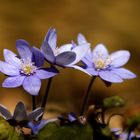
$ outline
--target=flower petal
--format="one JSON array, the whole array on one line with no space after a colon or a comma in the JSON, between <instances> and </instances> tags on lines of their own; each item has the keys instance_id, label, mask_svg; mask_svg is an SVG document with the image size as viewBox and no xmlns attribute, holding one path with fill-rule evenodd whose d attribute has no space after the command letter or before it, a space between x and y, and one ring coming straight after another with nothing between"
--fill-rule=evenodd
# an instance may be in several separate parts
<instances>
[{"instance_id":1,"label":"flower petal","mask_svg":"<svg viewBox=\"0 0 140 140\"><path fill-rule=\"evenodd\" d=\"M73 66L69 66L67 67L72 67L73 68L81 71L89 75L90 76L91 76L90 72L89 74L87 70L81 67L76 65L71 65Z\"/></svg>"},{"instance_id":2,"label":"flower petal","mask_svg":"<svg viewBox=\"0 0 140 140\"><path fill-rule=\"evenodd\" d=\"M98 71L95 70L94 67L92 68L86 68L85 70L89 73L94 76L98 76Z\"/></svg>"},{"instance_id":3,"label":"flower petal","mask_svg":"<svg viewBox=\"0 0 140 140\"><path fill-rule=\"evenodd\" d=\"M50 63L54 63L55 61L55 57L52 49L48 43L47 41L44 41L41 47L41 51L48 62L49 60Z\"/></svg>"},{"instance_id":4,"label":"flower petal","mask_svg":"<svg viewBox=\"0 0 140 140\"><path fill-rule=\"evenodd\" d=\"M33 121L38 119L39 117L43 115L44 111L44 109L42 108L38 108L32 111L32 112L28 114L28 117L29 121Z\"/></svg>"},{"instance_id":5,"label":"flower petal","mask_svg":"<svg viewBox=\"0 0 140 140\"><path fill-rule=\"evenodd\" d=\"M84 57L82 60L82 61L87 67L91 67L91 69L94 65L93 61L92 63L91 60L90 61L89 57Z\"/></svg>"},{"instance_id":6,"label":"flower petal","mask_svg":"<svg viewBox=\"0 0 140 140\"><path fill-rule=\"evenodd\" d=\"M35 61L35 66L40 67L44 64L44 57L40 50L38 48L34 47L32 49L33 55L33 59L32 57L33 61L34 63Z\"/></svg>"},{"instance_id":7,"label":"flower petal","mask_svg":"<svg viewBox=\"0 0 140 140\"><path fill-rule=\"evenodd\" d=\"M39 78L35 75L31 75L31 76L26 77L23 82L23 87L29 94L34 95L38 95L39 89L40 91L41 83L41 82Z\"/></svg>"},{"instance_id":8,"label":"flower petal","mask_svg":"<svg viewBox=\"0 0 140 140\"><path fill-rule=\"evenodd\" d=\"M5 61L10 64L19 68L20 68L21 64L21 61L18 57L17 59L17 55L11 51L7 49L4 49L4 53L3 51L4 55Z\"/></svg>"},{"instance_id":9,"label":"flower petal","mask_svg":"<svg viewBox=\"0 0 140 140\"><path fill-rule=\"evenodd\" d=\"M112 62L110 65L113 67L118 67L122 66L127 63L130 57L130 52L125 50L119 50L121 51L117 51L111 54L110 57L110 58Z\"/></svg>"},{"instance_id":10,"label":"flower petal","mask_svg":"<svg viewBox=\"0 0 140 140\"><path fill-rule=\"evenodd\" d=\"M44 39L44 42L48 42L49 46L53 49L57 48L56 47L57 41L57 37L56 30L54 28L50 28Z\"/></svg>"},{"instance_id":11,"label":"flower petal","mask_svg":"<svg viewBox=\"0 0 140 140\"><path fill-rule=\"evenodd\" d=\"M24 61L24 59L27 60L31 60L32 58L32 53L29 46L28 42L24 41L26 40L20 39L16 41L16 47L20 56Z\"/></svg>"},{"instance_id":12,"label":"flower petal","mask_svg":"<svg viewBox=\"0 0 140 140\"><path fill-rule=\"evenodd\" d=\"M104 59L106 59L108 56L108 51L104 45L103 44L100 44L96 45L96 46L93 50L92 55L93 53L93 61L96 61L96 59L100 58L100 57Z\"/></svg>"},{"instance_id":13,"label":"flower petal","mask_svg":"<svg viewBox=\"0 0 140 140\"><path fill-rule=\"evenodd\" d=\"M123 79L131 79L136 78L136 75L130 71L124 68L116 68L118 69L114 69L110 71L112 72L119 76Z\"/></svg>"},{"instance_id":14,"label":"flower petal","mask_svg":"<svg viewBox=\"0 0 140 140\"><path fill-rule=\"evenodd\" d=\"M25 78L25 76L17 75L19 76L15 76L6 78L2 84L2 87L11 88L13 88L18 87L22 85L23 81Z\"/></svg>"},{"instance_id":15,"label":"flower petal","mask_svg":"<svg viewBox=\"0 0 140 140\"><path fill-rule=\"evenodd\" d=\"M38 69L36 72L37 77L39 77L39 79L47 79L56 75L57 73L58 75L58 71L54 70L56 69L51 68L48 68L44 69Z\"/></svg>"},{"instance_id":16,"label":"flower petal","mask_svg":"<svg viewBox=\"0 0 140 140\"><path fill-rule=\"evenodd\" d=\"M68 119L70 122L74 122L74 121L78 120L78 119L75 113L71 112L68 114Z\"/></svg>"},{"instance_id":17,"label":"flower petal","mask_svg":"<svg viewBox=\"0 0 140 140\"><path fill-rule=\"evenodd\" d=\"M80 45L84 43L87 43L87 41L83 34L79 33L77 39L78 44Z\"/></svg>"},{"instance_id":18,"label":"flower petal","mask_svg":"<svg viewBox=\"0 0 140 140\"><path fill-rule=\"evenodd\" d=\"M14 117L15 120L19 122L22 121L27 121L28 119L25 106L24 105L22 102L18 102L15 108L13 117Z\"/></svg>"},{"instance_id":19,"label":"flower petal","mask_svg":"<svg viewBox=\"0 0 140 140\"><path fill-rule=\"evenodd\" d=\"M100 70L99 75L103 80L113 83L120 83L124 81L119 77L119 76L115 74L110 71L101 71Z\"/></svg>"},{"instance_id":20,"label":"flower petal","mask_svg":"<svg viewBox=\"0 0 140 140\"><path fill-rule=\"evenodd\" d=\"M5 62L1 61L0 62L0 71L5 74L8 75L12 76L17 75L21 74L20 73L18 68Z\"/></svg>"},{"instance_id":21,"label":"flower petal","mask_svg":"<svg viewBox=\"0 0 140 140\"><path fill-rule=\"evenodd\" d=\"M76 54L75 53L71 51L66 51L68 52L64 52L56 56L56 64L60 66L64 66L69 64L73 62L76 58Z\"/></svg>"},{"instance_id":22,"label":"flower petal","mask_svg":"<svg viewBox=\"0 0 140 140\"><path fill-rule=\"evenodd\" d=\"M74 61L66 66L71 66L79 62L86 54L89 49L90 44L88 43L84 43L86 44L79 45L73 48L72 51L72 52L76 53L76 57L75 61Z\"/></svg>"},{"instance_id":23,"label":"flower petal","mask_svg":"<svg viewBox=\"0 0 140 140\"><path fill-rule=\"evenodd\" d=\"M31 129L33 133L34 134L38 134L38 133L48 122L45 118L44 120L42 119L41 121L37 123L35 122L30 122L28 123L28 127L31 128ZM50 118L49 120L51 120Z\"/></svg>"},{"instance_id":24,"label":"flower petal","mask_svg":"<svg viewBox=\"0 0 140 140\"><path fill-rule=\"evenodd\" d=\"M89 67L93 67L94 63L93 64L93 59L91 58L93 58L91 50L91 48L89 48L87 52L83 58L82 59L83 64L84 63Z\"/></svg>"},{"instance_id":25,"label":"flower petal","mask_svg":"<svg viewBox=\"0 0 140 140\"><path fill-rule=\"evenodd\" d=\"M12 118L12 116L9 110L6 110L8 109L4 106L0 104L0 112L5 119L7 120Z\"/></svg>"},{"instance_id":26,"label":"flower petal","mask_svg":"<svg viewBox=\"0 0 140 140\"><path fill-rule=\"evenodd\" d=\"M59 54L67 51L71 51L73 46L72 44L66 44L62 46L58 49Z\"/></svg>"}]
</instances>

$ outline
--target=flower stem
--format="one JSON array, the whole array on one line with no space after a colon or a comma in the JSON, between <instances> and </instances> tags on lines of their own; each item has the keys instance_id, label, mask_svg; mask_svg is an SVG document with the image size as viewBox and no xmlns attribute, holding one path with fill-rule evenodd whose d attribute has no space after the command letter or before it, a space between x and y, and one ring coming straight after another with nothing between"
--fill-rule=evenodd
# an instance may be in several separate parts
<instances>
[{"instance_id":1,"label":"flower stem","mask_svg":"<svg viewBox=\"0 0 140 140\"><path fill-rule=\"evenodd\" d=\"M41 107L45 109L46 104L48 97L48 96L50 89L52 81L52 77L50 78L49 78L47 86L45 93L45 95L43 99ZM41 120L44 114L44 112L39 118L39 120Z\"/></svg>"},{"instance_id":2,"label":"flower stem","mask_svg":"<svg viewBox=\"0 0 140 140\"><path fill-rule=\"evenodd\" d=\"M32 110L35 110L36 109L36 105L35 96L32 95Z\"/></svg>"},{"instance_id":3,"label":"flower stem","mask_svg":"<svg viewBox=\"0 0 140 140\"><path fill-rule=\"evenodd\" d=\"M85 109L88 99L90 91L92 87L92 85L95 79L95 75L94 78L93 76L89 83L87 90L85 93L85 95L83 101L81 110L80 115L83 115Z\"/></svg>"},{"instance_id":4,"label":"flower stem","mask_svg":"<svg viewBox=\"0 0 140 140\"><path fill-rule=\"evenodd\" d=\"M47 86L45 93L45 95L43 99L41 107L45 108L48 97L49 92L50 90L52 79L53 78L49 78Z\"/></svg>"}]
</instances>

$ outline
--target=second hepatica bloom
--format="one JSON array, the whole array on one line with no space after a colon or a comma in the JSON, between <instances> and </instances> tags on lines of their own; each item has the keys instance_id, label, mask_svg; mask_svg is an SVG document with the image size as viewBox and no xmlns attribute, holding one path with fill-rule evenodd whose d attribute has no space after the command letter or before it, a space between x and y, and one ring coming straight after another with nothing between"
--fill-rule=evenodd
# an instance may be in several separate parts
<instances>
[{"instance_id":1,"label":"second hepatica bloom","mask_svg":"<svg viewBox=\"0 0 140 140\"><path fill-rule=\"evenodd\" d=\"M83 43L79 45L78 44L75 48L74 45L72 43L68 44L66 44L58 48L57 45L57 35L55 29L51 28L48 32L41 47L42 52L47 61L51 64L56 65L63 67L74 67L76 63L77 63L83 58L87 51L89 47L89 43L85 42L87 43Z\"/></svg>"},{"instance_id":2,"label":"second hepatica bloom","mask_svg":"<svg viewBox=\"0 0 140 140\"><path fill-rule=\"evenodd\" d=\"M37 95L40 89L41 85L41 79L46 79L55 76L58 72L53 68L42 68L42 67L44 63L44 57L40 51L39 49L35 48L36 47L31 48L27 42L23 40L17 40L16 45L19 55L19 57L11 51L6 49L4 49L4 56L5 62L1 61L0 62L0 71L6 75L9 76L7 79L5 79L2 85L4 87L9 88L13 88L18 87L22 85L25 90L32 95Z\"/></svg>"},{"instance_id":3,"label":"second hepatica bloom","mask_svg":"<svg viewBox=\"0 0 140 140\"><path fill-rule=\"evenodd\" d=\"M103 44L98 44L91 52L90 48L88 52L82 60L82 61L84 64L83 71L90 74L90 75L95 76L99 76L102 80L113 83L118 83L123 82L123 79L131 79L136 77L136 75L130 71L124 68L122 68L123 65L127 63L130 57L130 52L126 50L120 50L113 53L109 54L107 49L106 48ZM86 41L84 37L82 35L80 36L79 37L79 41Z\"/></svg>"}]
</instances>

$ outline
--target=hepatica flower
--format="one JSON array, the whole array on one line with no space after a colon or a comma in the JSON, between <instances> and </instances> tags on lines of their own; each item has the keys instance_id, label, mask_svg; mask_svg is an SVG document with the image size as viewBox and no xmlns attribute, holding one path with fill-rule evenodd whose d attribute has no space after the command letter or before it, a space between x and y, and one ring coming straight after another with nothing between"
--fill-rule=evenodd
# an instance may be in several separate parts
<instances>
[{"instance_id":1,"label":"hepatica flower","mask_svg":"<svg viewBox=\"0 0 140 140\"><path fill-rule=\"evenodd\" d=\"M15 108L13 115L10 112L7 108L2 105L0 105L0 112L5 119L13 126L17 126L18 125L22 127L27 125L27 123L33 121L37 119L43 114L44 110L45 109L39 108L36 109L30 113L27 114L26 109L23 103L22 102L18 102Z\"/></svg>"},{"instance_id":2,"label":"hepatica flower","mask_svg":"<svg viewBox=\"0 0 140 140\"><path fill-rule=\"evenodd\" d=\"M9 88L13 88L18 87L22 85L25 90L32 95L37 95L40 89L41 85L41 79L46 79L55 76L58 72L53 68L42 68L42 67L44 63L44 57L40 50L34 47L31 48L28 43L24 40L17 40L16 45L19 55L19 57L11 51L6 49L4 49L4 56L5 62L1 61L0 62L0 71L6 75L9 76L7 79L5 79L2 85L4 87Z\"/></svg>"},{"instance_id":3,"label":"hepatica flower","mask_svg":"<svg viewBox=\"0 0 140 140\"><path fill-rule=\"evenodd\" d=\"M63 67L75 67L73 66L77 63L83 58L87 51L89 47L89 43L83 43L79 45L76 48L71 42L70 44L66 44L58 48L57 45L57 37L56 30L52 28L48 31L48 32L41 47L42 52L47 61L51 64L56 65Z\"/></svg>"},{"instance_id":4,"label":"hepatica flower","mask_svg":"<svg viewBox=\"0 0 140 140\"><path fill-rule=\"evenodd\" d=\"M109 54L107 49L106 48L103 44L98 44L91 52L90 48L88 52L82 60L83 63L85 64L83 68L83 71L88 73L93 76L98 76L102 79L109 82L114 83L118 83L123 82L123 79L131 79L136 77L136 75L130 71L124 68L122 68L123 65L127 63L130 57L130 52L126 50L120 50L113 53ZM82 41L86 41L84 37L85 36L80 35L79 37L79 41L82 42Z\"/></svg>"}]
</instances>

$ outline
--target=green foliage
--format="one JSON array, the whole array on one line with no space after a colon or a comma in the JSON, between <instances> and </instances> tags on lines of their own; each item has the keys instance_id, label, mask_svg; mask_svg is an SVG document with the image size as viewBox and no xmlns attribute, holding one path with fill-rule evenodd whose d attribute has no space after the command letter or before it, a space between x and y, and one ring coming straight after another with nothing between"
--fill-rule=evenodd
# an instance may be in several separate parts
<instances>
[{"instance_id":1,"label":"green foliage","mask_svg":"<svg viewBox=\"0 0 140 140\"><path fill-rule=\"evenodd\" d=\"M38 140L90 140L94 139L92 137L93 134L92 129L89 125L77 125L73 124L64 126L58 126L58 125L54 123L50 123L48 124L39 132L38 136Z\"/></svg>"},{"instance_id":2,"label":"green foliage","mask_svg":"<svg viewBox=\"0 0 140 140\"><path fill-rule=\"evenodd\" d=\"M140 124L140 113L138 113L138 114L132 117L127 119L127 124L128 126L132 126Z\"/></svg>"},{"instance_id":3,"label":"green foliage","mask_svg":"<svg viewBox=\"0 0 140 140\"><path fill-rule=\"evenodd\" d=\"M106 127L101 129L101 133L105 136L110 137L112 135L110 130L109 127Z\"/></svg>"},{"instance_id":4,"label":"green foliage","mask_svg":"<svg viewBox=\"0 0 140 140\"><path fill-rule=\"evenodd\" d=\"M121 97L117 96L111 96L113 97L108 97L103 100L103 106L106 108L112 108L117 107L121 107L125 105L125 102Z\"/></svg>"},{"instance_id":5,"label":"green foliage","mask_svg":"<svg viewBox=\"0 0 140 140\"><path fill-rule=\"evenodd\" d=\"M49 123L44 127L42 128L38 134L39 135L34 136L30 135L28 136L24 136L24 138L16 132L14 127L13 127L6 121L1 117L0 120L0 140L92 140L92 134L93 136L92 127L91 129L90 125L84 125L74 124L62 126L60 126L55 123Z\"/></svg>"},{"instance_id":6,"label":"green foliage","mask_svg":"<svg viewBox=\"0 0 140 140\"><path fill-rule=\"evenodd\" d=\"M1 117L0 118L0 140L22 140L20 136L19 138L19 136L15 130L14 127L10 126L8 122Z\"/></svg>"}]
</instances>

